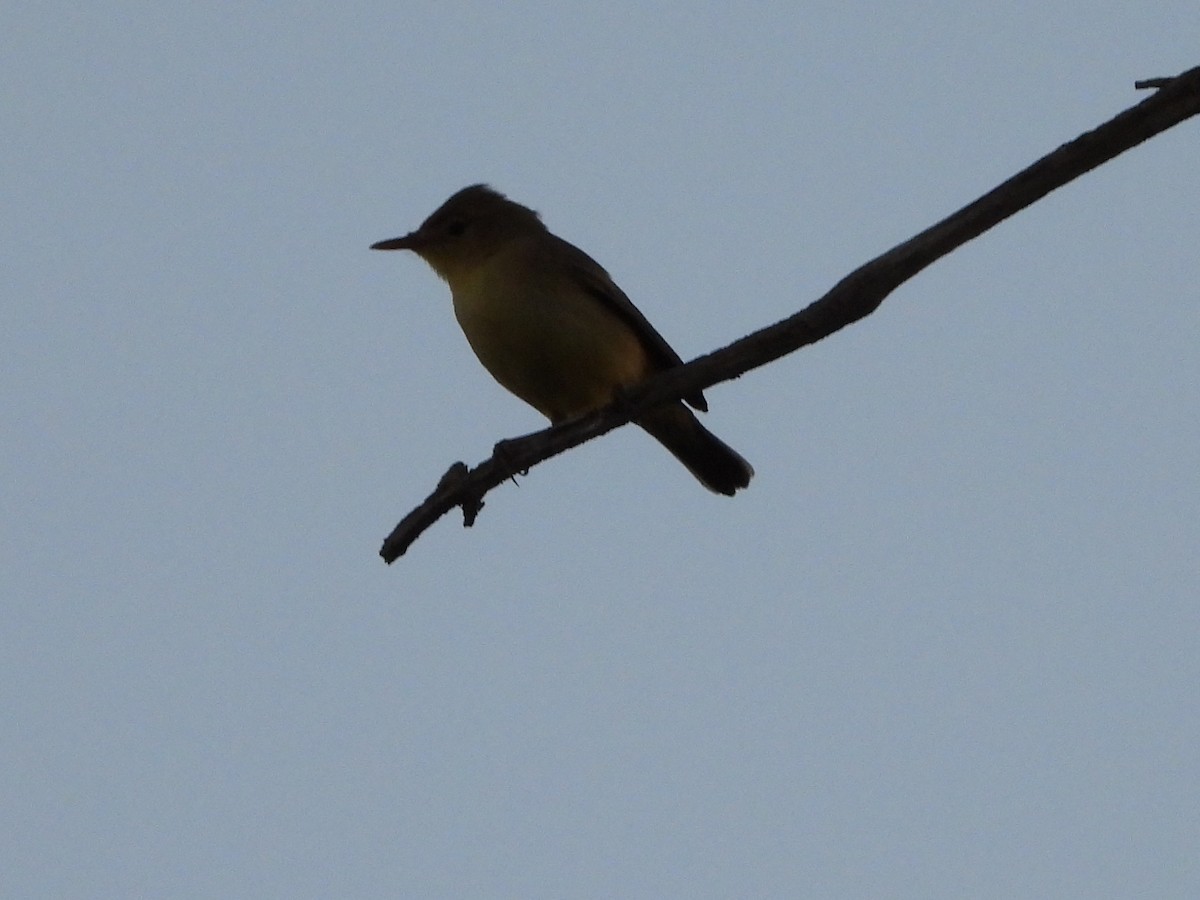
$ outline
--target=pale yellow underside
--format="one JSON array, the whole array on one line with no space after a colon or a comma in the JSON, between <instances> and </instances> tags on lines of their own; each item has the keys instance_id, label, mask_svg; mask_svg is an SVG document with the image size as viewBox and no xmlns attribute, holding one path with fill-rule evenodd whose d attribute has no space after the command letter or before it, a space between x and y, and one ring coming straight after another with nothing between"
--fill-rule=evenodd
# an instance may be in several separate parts
<instances>
[{"instance_id":1,"label":"pale yellow underside","mask_svg":"<svg viewBox=\"0 0 1200 900\"><path fill-rule=\"evenodd\" d=\"M551 271L517 244L491 257L485 265L445 274L452 292L455 314L475 354L499 383L554 421L611 403L615 388L643 380L649 367L646 352L634 332L599 299L575 284L568 273Z\"/></svg>"}]
</instances>

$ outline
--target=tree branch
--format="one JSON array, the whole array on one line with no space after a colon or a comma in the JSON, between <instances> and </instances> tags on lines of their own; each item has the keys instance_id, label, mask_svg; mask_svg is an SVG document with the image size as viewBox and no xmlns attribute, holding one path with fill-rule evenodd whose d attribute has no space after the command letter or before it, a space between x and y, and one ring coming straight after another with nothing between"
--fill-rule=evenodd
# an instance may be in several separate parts
<instances>
[{"instance_id":1,"label":"tree branch","mask_svg":"<svg viewBox=\"0 0 1200 900\"><path fill-rule=\"evenodd\" d=\"M627 395L609 407L538 432L497 444L492 456L471 470L462 462L453 463L432 494L396 526L379 553L388 564L400 556L432 523L458 505L464 509L464 525L472 525L489 490L537 463L625 424L648 409L733 378L819 340L872 313L894 289L937 260L1065 184L1200 112L1200 70L1199 66L1176 77L1137 81L1137 87L1158 87L1156 94L1054 151L957 212L850 273L821 298L798 313L687 364L665 372L629 390Z\"/></svg>"}]
</instances>

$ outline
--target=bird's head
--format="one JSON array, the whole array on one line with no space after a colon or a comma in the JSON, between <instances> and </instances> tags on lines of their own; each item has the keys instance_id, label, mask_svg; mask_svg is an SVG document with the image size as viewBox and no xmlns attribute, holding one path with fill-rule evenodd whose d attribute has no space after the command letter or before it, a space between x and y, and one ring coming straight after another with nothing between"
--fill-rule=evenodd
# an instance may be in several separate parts
<instances>
[{"instance_id":1,"label":"bird's head","mask_svg":"<svg viewBox=\"0 0 1200 900\"><path fill-rule=\"evenodd\" d=\"M440 276L448 280L455 275L469 271L482 264L508 242L529 234L546 231L536 211L512 201L486 185L479 184L464 188L449 198L414 231L403 236L374 243L370 249L385 250L411 250L424 258Z\"/></svg>"}]
</instances>

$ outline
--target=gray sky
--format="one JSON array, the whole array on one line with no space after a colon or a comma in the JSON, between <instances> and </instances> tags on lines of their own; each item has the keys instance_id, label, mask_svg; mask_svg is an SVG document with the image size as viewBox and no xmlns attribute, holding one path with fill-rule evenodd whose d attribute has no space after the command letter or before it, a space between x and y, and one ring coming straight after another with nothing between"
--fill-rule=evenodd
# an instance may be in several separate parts
<instances>
[{"instance_id":1,"label":"gray sky","mask_svg":"<svg viewBox=\"0 0 1200 900\"><path fill-rule=\"evenodd\" d=\"M1200 602L1200 263L1196 254L1200 126L1191 121L1078 181L928 270L853 329L709 393L708 425L756 465L752 488L733 500L709 494L647 436L627 428L557 459L491 494L475 529L445 518L390 569L375 556L381 540L456 458L477 463L497 440L541 427L539 416L490 381L456 328L445 287L414 256L368 252L369 243L410 229L459 186L483 180L541 211L549 226L599 259L686 360L807 305L849 270L974 198L1034 159L1141 99L1132 82L1200 64L1196 3L908 3L633 4L5 4L0 16L4 124L0 362L4 375L0 798L4 897L839 898L1200 896Z\"/></svg>"}]
</instances>

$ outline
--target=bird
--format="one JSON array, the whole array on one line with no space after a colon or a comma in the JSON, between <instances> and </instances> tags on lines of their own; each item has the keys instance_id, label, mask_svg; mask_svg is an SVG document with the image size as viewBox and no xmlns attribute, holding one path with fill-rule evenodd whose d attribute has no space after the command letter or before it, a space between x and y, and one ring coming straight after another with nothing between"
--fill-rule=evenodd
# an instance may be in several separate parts
<instances>
[{"instance_id":1,"label":"bird","mask_svg":"<svg viewBox=\"0 0 1200 900\"><path fill-rule=\"evenodd\" d=\"M455 316L477 358L498 383L556 424L613 403L627 389L661 371L682 365L682 360L598 262L577 247L552 233L536 212L482 183L457 190L413 232L370 245L375 250L410 250L423 259L449 285ZM638 415L634 421L674 455L700 483L715 493L730 496L748 485L754 472L749 462L701 424L690 408L707 412L707 402L699 390Z\"/></svg>"}]
</instances>

